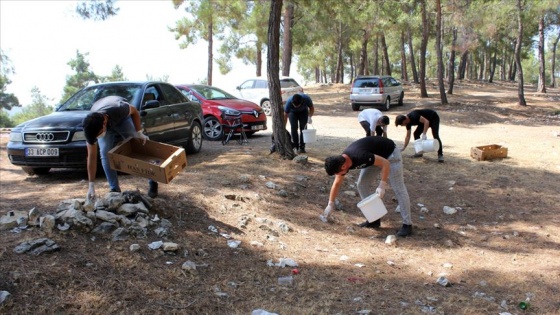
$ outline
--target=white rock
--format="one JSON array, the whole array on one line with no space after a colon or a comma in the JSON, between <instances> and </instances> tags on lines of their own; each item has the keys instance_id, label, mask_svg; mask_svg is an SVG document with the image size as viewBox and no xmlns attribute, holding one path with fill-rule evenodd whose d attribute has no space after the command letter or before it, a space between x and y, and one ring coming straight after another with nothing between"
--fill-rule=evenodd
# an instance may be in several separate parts
<instances>
[{"instance_id":1,"label":"white rock","mask_svg":"<svg viewBox=\"0 0 560 315\"><path fill-rule=\"evenodd\" d=\"M179 249L179 245L177 243L169 242L165 242L162 244L163 250L164 251L177 251Z\"/></svg>"},{"instance_id":2,"label":"white rock","mask_svg":"<svg viewBox=\"0 0 560 315\"><path fill-rule=\"evenodd\" d=\"M227 243L230 248L238 248L241 243L241 241L237 240L228 240Z\"/></svg>"},{"instance_id":3,"label":"white rock","mask_svg":"<svg viewBox=\"0 0 560 315\"><path fill-rule=\"evenodd\" d=\"M386 238L385 243L389 245L393 245L396 244L397 240L396 236L394 235L388 235Z\"/></svg>"},{"instance_id":4,"label":"white rock","mask_svg":"<svg viewBox=\"0 0 560 315\"><path fill-rule=\"evenodd\" d=\"M140 250L140 245L138 244L134 244L130 245L130 250L131 252L135 252Z\"/></svg>"},{"instance_id":5,"label":"white rock","mask_svg":"<svg viewBox=\"0 0 560 315\"><path fill-rule=\"evenodd\" d=\"M457 212L457 209L452 207L446 206L445 207L444 205L443 210L444 213L449 215L454 214Z\"/></svg>"},{"instance_id":6,"label":"white rock","mask_svg":"<svg viewBox=\"0 0 560 315\"><path fill-rule=\"evenodd\" d=\"M161 248L163 246L163 242L161 241L155 241L157 242L153 242L148 245L149 248L153 250L155 250Z\"/></svg>"}]
</instances>

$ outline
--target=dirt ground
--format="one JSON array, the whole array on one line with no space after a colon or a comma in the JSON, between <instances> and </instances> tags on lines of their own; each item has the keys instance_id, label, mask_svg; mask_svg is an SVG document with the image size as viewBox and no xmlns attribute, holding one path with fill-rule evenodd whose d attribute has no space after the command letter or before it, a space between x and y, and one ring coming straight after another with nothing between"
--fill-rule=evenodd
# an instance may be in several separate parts
<instances>
[{"instance_id":1,"label":"dirt ground","mask_svg":"<svg viewBox=\"0 0 560 315\"><path fill-rule=\"evenodd\" d=\"M385 244L386 237L396 232L401 223L390 189L383 200L389 211L378 230L356 227L365 219L356 205L359 200L355 186L358 171L351 171L338 198L343 209L334 212L333 222L325 224L317 218L327 204L331 180L323 168L324 157L339 153L354 140L364 135L348 100L348 85L305 86L316 107L314 120L318 141L307 145L308 164L299 164L270 154L271 119L268 131L252 136L248 144L205 142L200 153L188 157L188 167L168 185L160 185L160 197L155 200L155 213L173 223L170 236L161 238L150 232L147 238L115 242L110 239L70 230L58 231L49 237L62 247L58 252L36 256L14 253L13 248L24 241L47 236L35 227L19 233L0 231L0 291L7 291L12 295L0 308L1 314L248 314L257 309L283 314L560 314L560 216L560 188L560 89L549 89L547 94L536 94L533 86L525 87L526 107L517 105L516 83L458 82L447 106L439 105L435 82L429 84L429 98L421 99L417 87L405 83L405 105L386 112L392 121L387 134L402 146L405 134L404 127L394 127L395 116L417 108L435 108L440 114L445 163L438 163L436 153L426 153L422 159L412 159L413 144L404 151L405 182L411 198L414 233L393 246ZM61 200L86 197L87 175L83 170L52 170L48 176L29 176L8 162L5 145L8 137L2 134L0 150L0 216L12 210L39 209L43 214L54 213ZM469 156L471 147L495 144L508 148L508 158L477 162ZM268 266L267 262L277 263L283 258L290 258L298 264L291 287L278 284L278 277L291 275L293 267ZM121 188L146 193L147 180L122 174ZM146 246L158 240L177 242L182 248L172 256ZM196 262L198 273L192 274L180 268L187 259ZM231 248L222 233L242 242L238 248ZM108 190L103 177L97 180L98 194ZM443 206L459 207L457 214L443 213ZM531 303L525 312L517 307L521 300ZM443 275L451 284L445 287L436 282ZM129 245L137 243L142 249L131 253ZM267 182L275 183L276 189L267 188ZM214 234L208 227L215 226L219 232ZM421 203L429 212L421 212Z\"/></svg>"}]
</instances>

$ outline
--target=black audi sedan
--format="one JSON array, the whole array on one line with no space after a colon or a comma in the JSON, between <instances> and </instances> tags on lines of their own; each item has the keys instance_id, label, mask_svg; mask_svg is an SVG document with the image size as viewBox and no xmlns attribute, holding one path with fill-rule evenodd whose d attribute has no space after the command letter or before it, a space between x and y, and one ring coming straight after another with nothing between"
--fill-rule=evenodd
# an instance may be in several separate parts
<instances>
[{"instance_id":1,"label":"black audi sedan","mask_svg":"<svg viewBox=\"0 0 560 315\"><path fill-rule=\"evenodd\" d=\"M51 168L87 168L87 151L85 137L82 124L83 119L89 112L94 102L101 98L112 95L121 96L138 109L142 118L142 127L151 140L184 147L187 153L196 153L200 151L202 146L202 128L203 116L200 104L190 101L174 86L165 82L149 81L135 82L126 81L91 85L79 91L56 109L53 113L27 121L15 127L11 131L7 148L7 154L12 164L19 166L29 175L38 174L47 174Z\"/></svg>"}]
</instances>

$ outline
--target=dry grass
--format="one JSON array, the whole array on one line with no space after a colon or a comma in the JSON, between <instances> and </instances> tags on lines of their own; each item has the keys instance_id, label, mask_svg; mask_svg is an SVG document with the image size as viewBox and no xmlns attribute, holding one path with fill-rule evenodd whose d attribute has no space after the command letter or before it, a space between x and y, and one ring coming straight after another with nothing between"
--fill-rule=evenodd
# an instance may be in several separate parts
<instances>
[{"instance_id":1,"label":"dry grass","mask_svg":"<svg viewBox=\"0 0 560 315\"><path fill-rule=\"evenodd\" d=\"M437 164L435 153L419 160L408 158L413 149L405 151L405 181L411 197L415 234L390 247L384 243L385 237L400 227L400 217L390 191L384 199L389 212L379 230L361 229L355 226L364 220L356 205L358 197L342 193L338 196L344 210L335 212L334 223L323 224L318 218L327 201L331 180L324 172L322 163L326 156L338 153L363 133L347 101L348 86L319 86L306 88L317 106L313 124L318 130L319 141L308 145L309 164L301 165L269 154L270 132L254 135L247 146L205 142L202 153L188 157L189 164L185 172L168 185L161 185L155 212L173 223L172 234L165 239L180 244L182 248L175 256L148 249L147 244L160 239L152 233L145 239L116 242L71 231L55 233L52 237L62 248L61 252L40 256L16 255L12 250L19 242L43 236L40 231L30 230L20 234L3 231L0 252L0 289L12 293L12 301L0 307L0 313L21 314L247 314L260 308L280 314L355 314L361 310L372 310L371 314L447 314L496 314L507 311L513 314L560 314L560 272L558 219L560 159L560 138L552 135L560 130L558 89L550 89L547 95L534 94L527 88L528 107L517 106L515 85L510 83L487 84L460 82L446 106L437 105L435 86L430 87L431 98L421 100L413 86L407 86L405 106L387 112L391 119L416 107L434 107L440 114L446 164ZM47 177L28 177L7 161L5 147L6 137L2 137L0 169L1 187L0 213L37 207L44 213L53 211L62 199L81 198L86 193L85 172L55 170ZM498 144L508 147L508 159L485 162L474 161L469 155L470 146ZM291 274L291 268L269 267L267 261L277 262L282 258L292 258L299 264L293 287L278 286L277 278ZM147 189L146 180L122 175L121 182L124 189ZM236 249L228 247L225 238L208 230L210 224L243 243ZM181 270L181 264L190 259L199 265L197 275ZM404 129L390 126L388 135L402 145ZM287 198L264 186L269 180L288 192ZM353 191L357 173L351 173L342 191ZM442 210L444 205L463 208L456 215L445 215ZM528 296L532 306L525 313L515 306ZM453 284L443 288L435 280L444 274ZM139 243L143 250L134 253L127 250L132 243ZM292 231L282 232L279 223L286 223ZM424 204L430 212L421 214L418 203ZM240 226L241 218L250 218L246 228ZM103 191L107 186L99 179L98 190Z\"/></svg>"}]
</instances>

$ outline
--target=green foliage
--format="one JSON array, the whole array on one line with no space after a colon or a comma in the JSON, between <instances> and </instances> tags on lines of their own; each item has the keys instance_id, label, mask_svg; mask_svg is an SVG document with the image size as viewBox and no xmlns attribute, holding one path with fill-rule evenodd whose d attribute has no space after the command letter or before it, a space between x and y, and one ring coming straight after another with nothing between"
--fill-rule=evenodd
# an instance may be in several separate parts
<instances>
[{"instance_id":1,"label":"green foliage","mask_svg":"<svg viewBox=\"0 0 560 315\"><path fill-rule=\"evenodd\" d=\"M15 124L10 118L7 111L4 109L0 109L0 128L10 128L15 126Z\"/></svg>"},{"instance_id":2,"label":"green foliage","mask_svg":"<svg viewBox=\"0 0 560 315\"><path fill-rule=\"evenodd\" d=\"M66 80L66 84L63 90L64 92L62 97L62 101L66 100L74 94L81 89L85 87L92 82L99 83L101 78L94 74L94 72L89 69L90 63L86 60L86 56L90 53L81 54L78 50L76 53L76 58L68 62L68 64L75 73L74 75L67 76Z\"/></svg>"},{"instance_id":3,"label":"green foliage","mask_svg":"<svg viewBox=\"0 0 560 315\"><path fill-rule=\"evenodd\" d=\"M13 116L13 120L16 125L22 123L31 119L47 115L53 112L54 110L53 106L47 104L48 100L45 96L41 94L39 88L35 87L31 90L32 96L32 104L24 106L21 112Z\"/></svg>"},{"instance_id":4,"label":"green foliage","mask_svg":"<svg viewBox=\"0 0 560 315\"><path fill-rule=\"evenodd\" d=\"M85 20L89 19L94 20L105 20L112 16L118 15L119 8L115 6L116 0L87 0L85 1L80 1L76 6L76 12Z\"/></svg>"},{"instance_id":5,"label":"green foliage","mask_svg":"<svg viewBox=\"0 0 560 315\"><path fill-rule=\"evenodd\" d=\"M9 79L9 75L13 74L14 70L8 57L0 49L0 109L10 110L12 107L21 106L16 96L10 93L6 93L6 87L13 82Z\"/></svg>"},{"instance_id":6,"label":"green foliage","mask_svg":"<svg viewBox=\"0 0 560 315\"><path fill-rule=\"evenodd\" d=\"M124 74L121 67L118 65L116 65L113 69L111 75L110 75L106 77L102 77L100 80L100 82L111 82L122 81L126 81L127 79Z\"/></svg>"}]
</instances>

